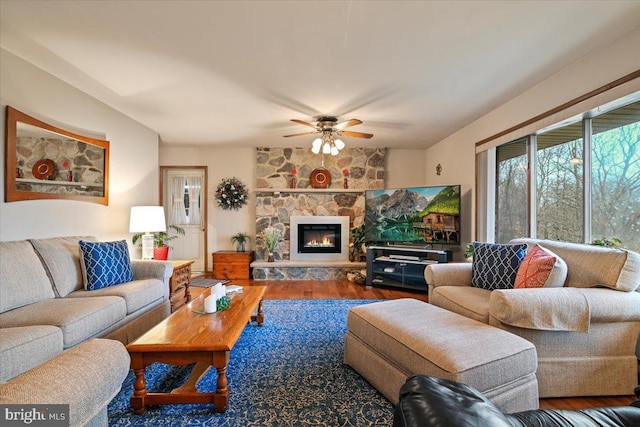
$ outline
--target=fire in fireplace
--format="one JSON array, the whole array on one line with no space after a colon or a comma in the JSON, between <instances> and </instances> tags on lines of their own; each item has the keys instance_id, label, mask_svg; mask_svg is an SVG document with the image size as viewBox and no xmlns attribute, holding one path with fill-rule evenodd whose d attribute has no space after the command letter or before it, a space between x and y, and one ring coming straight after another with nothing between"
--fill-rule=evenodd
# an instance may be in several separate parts
<instances>
[{"instance_id":1,"label":"fire in fireplace","mask_svg":"<svg viewBox=\"0 0 640 427\"><path fill-rule=\"evenodd\" d=\"M341 240L341 228L340 224L298 224L298 252L303 253L339 253Z\"/></svg>"},{"instance_id":2,"label":"fire in fireplace","mask_svg":"<svg viewBox=\"0 0 640 427\"><path fill-rule=\"evenodd\" d=\"M349 217L339 216L291 216L290 221L290 260L338 261L343 261L348 260L349 228Z\"/></svg>"}]
</instances>

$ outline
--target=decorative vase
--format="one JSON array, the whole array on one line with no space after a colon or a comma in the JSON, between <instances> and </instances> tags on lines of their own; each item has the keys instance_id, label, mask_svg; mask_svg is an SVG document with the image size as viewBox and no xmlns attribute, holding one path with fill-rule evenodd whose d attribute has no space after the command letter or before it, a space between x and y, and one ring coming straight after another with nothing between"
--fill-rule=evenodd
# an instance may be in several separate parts
<instances>
[{"instance_id":1,"label":"decorative vase","mask_svg":"<svg viewBox=\"0 0 640 427\"><path fill-rule=\"evenodd\" d=\"M153 250L154 254L153 259L156 260L167 260L168 258L169 247L168 246L165 246L161 247L154 247Z\"/></svg>"},{"instance_id":2,"label":"decorative vase","mask_svg":"<svg viewBox=\"0 0 640 427\"><path fill-rule=\"evenodd\" d=\"M246 250L245 242L240 242L242 243L238 243L236 247L237 248L237 252L245 252Z\"/></svg>"},{"instance_id":3,"label":"decorative vase","mask_svg":"<svg viewBox=\"0 0 640 427\"><path fill-rule=\"evenodd\" d=\"M69 170L66 177L66 181L71 182L73 181L73 172L70 170Z\"/></svg>"},{"instance_id":4,"label":"decorative vase","mask_svg":"<svg viewBox=\"0 0 640 427\"><path fill-rule=\"evenodd\" d=\"M346 189L348 188L348 181L347 177L344 177L343 184L343 188Z\"/></svg>"},{"instance_id":5,"label":"decorative vase","mask_svg":"<svg viewBox=\"0 0 640 427\"><path fill-rule=\"evenodd\" d=\"M291 189L295 189L297 185L297 181L295 176L293 176L291 180L291 184L290 185Z\"/></svg>"},{"instance_id":6,"label":"decorative vase","mask_svg":"<svg viewBox=\"0 0 640 427\"><path fill-rule=\"evenodd\" d=\"M269 252L268 255L267 262L274 262L274 256L273 252Z\"/></svg>"}]
</instances>

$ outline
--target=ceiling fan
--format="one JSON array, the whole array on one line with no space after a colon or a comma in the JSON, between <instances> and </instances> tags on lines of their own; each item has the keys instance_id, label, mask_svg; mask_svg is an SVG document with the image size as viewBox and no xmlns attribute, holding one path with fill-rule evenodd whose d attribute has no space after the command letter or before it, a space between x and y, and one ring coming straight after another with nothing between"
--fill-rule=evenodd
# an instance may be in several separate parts
<instances>
[{"instance_id":1,"label":"ceiling fan","mask_svg":"<svg viewBox=\"0 0 640 427\"><path fill-rule=\"evenodd\" d=\"M334 133L339 136L345 136L368 139L373 137L373 134L343 130L362 123L362 121L357 119L351 119L338 123L337 117L333 116L323 116L318 119L317 125L302 120L292 119L293 122L316 129L314 131L285 135L283 137L291 137L307 135L318 133L322 133L321 137L316 138L313 142L312 147L312 152L317 155L321 149L324 154L328 154L337 155L341 149L345 146L344 142L334 137Z\"/></svg>"}]
</instances>

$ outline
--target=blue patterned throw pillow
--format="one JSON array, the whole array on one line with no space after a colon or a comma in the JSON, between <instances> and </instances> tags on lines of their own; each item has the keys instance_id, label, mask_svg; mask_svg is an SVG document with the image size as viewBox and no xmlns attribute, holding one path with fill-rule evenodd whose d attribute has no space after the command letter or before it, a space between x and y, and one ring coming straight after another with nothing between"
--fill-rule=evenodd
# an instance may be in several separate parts
<instances>
[{"instance_id":1,"label":"blue patterned throw pillow","mask_svg":"<svg viewBox=\"0 0 640 427\"><path fill-rule=\"evenodd\" d=\"M519 267L527 252L527 244L510 245L504 244L494 244L474 242L472 273L472 286L489 290L500 289L512 289L514 284Z\"/></svg>"},{"instance_id":2,"label":"blue patterned throw pillow","mask_svg":"<svg viewBox=\"0 0 640 427\"><path fill-rule=\"evenodd\" d=\"M123 283L129 282L133 280L133 270L128 250L128 247L125 240L110 242L90 242L81 240L79 243L80 248L82 269L84 278L84 285L86 290L95 290Z\"/></svg>"}]
</instances>

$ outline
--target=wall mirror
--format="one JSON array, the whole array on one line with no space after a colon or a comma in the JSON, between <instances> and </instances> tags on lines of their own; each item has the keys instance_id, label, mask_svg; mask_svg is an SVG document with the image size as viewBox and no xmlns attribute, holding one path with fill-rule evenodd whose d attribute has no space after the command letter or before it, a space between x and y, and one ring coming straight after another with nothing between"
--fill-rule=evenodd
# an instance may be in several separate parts
<instances>
[{"instance_id":1,"label":"wall mirror","mask_svg":"<svg viewBox=\"0 0 640 427\"><path fill-rule=\"evenodd\" d=\"M108 205L109 142L76 134L48 124L21 112L7 105L6 110L5 196L5 202L41 199L72 199Z\"/></svg>"}]
</instances>

